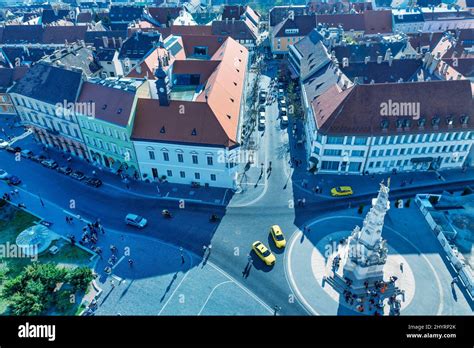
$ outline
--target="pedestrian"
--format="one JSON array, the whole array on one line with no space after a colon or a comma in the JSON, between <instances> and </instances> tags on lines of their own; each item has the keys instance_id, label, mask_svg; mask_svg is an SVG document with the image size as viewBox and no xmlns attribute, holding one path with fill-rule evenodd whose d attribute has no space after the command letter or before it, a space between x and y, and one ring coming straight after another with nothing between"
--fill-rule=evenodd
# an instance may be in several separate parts
<instances>
[{"instance_id":1,"label":"pedestrian","mask_svg":"<svg viewBox=\"0 0 474 348\"><path fill-rule=\"evenodd\" d=\"M129 262L130 268L133 264L134 262L132 259L128 259L128 264Z\"/></svg>"},{"instance_id":2,"label":"pedestrian","mask_svg":"<svg viewBox=\"0 0 474 348\"><path fill-rule=\"evenodd\" d=\"M303 207L305 206L306 200L304 197L301 202Z\"/></svg>"},{"instance_id":3,"label":"pedestrian","mask_svg":"<svg viewBox=\"0 0 474 348\"><path fill-rule=\"evenodd\" d=\"M100 230L102 234L105 234L105 231L102 225L100 225Z\"/></svg>"},{"instance_id":4,"label":"pedestrian","mask_svg":"<svg viewBox=\"0 0 474 348\"><path fill-rule=\"evenodd\" d=\"M212 250L212 244L209 244L208 247L208 255L210 255Z\"/></svg>"},{"instance_id":5,"label":"pedestrian","mask_svg":"<svg viewBox=\"0 0 474 348\"><path fill-rule=\"evenodd\" d=\"M67 215L65 218L66 223L69 224L69 218Z\"/></svg>"},{"instance_id":6,"label":"pedestrian","mask_svg":"<svg viewBox=\"0 0 474 348\"><path fill-rule=\"evenodd\" d=\"M42 199L41 198L40 196L39 200L40 198L40 202L43 208L44 206L45 208L45 205Z\"/></svg>"},{"instance_id":7,"label":"pedestrian","mask_svg":"<svg viewBox=\"0 0 474 348\"><path fill-rule=\"evenodd\" d=\"M185 262L184 254L183 256L181 253L181 264L184 264Z\"/></svg>"},{"instance_id":8,"label":"pedestrian","mask_svg":"<svg viewBox=\"0 0 474 348\"><path fill-rule=\"evenodd\" d=\"M203 255L205 255L207 250L207 246L205 245L203 245Z\"/></svg>"},{"instance_id":9,"label":"pedestrian","mask_svg":"<svg viewBox=\"0 0 474 348\"><path fill-rule=\"evenodd\" d=\"M114 280L110 279L112 280L110 282L112 290L114 287L115 289L115 284Z\"/></svg>"},{"instance_id":10,"label":"pedestrian","mask_svg":"<svg viewBox=\"0 0 474 348\"><path fill-rule=\"evenodd\" d=\"M404 265L402 261L400 264L400 270L403 274L404 266Z\"/></svg>"}]
</instances>

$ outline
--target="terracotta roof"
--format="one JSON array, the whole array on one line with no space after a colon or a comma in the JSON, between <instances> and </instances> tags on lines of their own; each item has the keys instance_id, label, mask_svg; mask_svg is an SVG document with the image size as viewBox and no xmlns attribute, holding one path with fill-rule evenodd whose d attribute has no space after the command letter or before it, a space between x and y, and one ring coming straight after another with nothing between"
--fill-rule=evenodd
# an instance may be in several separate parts
<instances>
[{"instance_id":1,"label":"terracotta roof","mask_svg":"<svg viewBox=\"0 0 474 348\"><path fill-rule=\"evenodd\" d=\"M356 31L363 31L367 34L387 33L392 32L392 14L391 10L379 10L375 11L365 11L361 13L341 14L318 14L316 18L317 23L322 23L331 26L336 26L340 25L347 31L352 29Z\"/></svg>"},{"instance_id":2,"label":"terracotta roof","mask_svg":"<svg viewBox=\"0 0 474 348\"><path fill-rule=\"evenodd\" d=\"M128 124L134 101L135 93L130 91L126 91L89 82L83 82L82 89L77 102L90 103L94 103L95 107L94 117L104 121L122 126L126 126Z\"/></svg>"},{"instance_id":3,"label":"terracotta roof","mask_svg":"<svg viewBox=\"0 0 474 348\"><path fill-rule=\"evenodd\" d=\"M45 27L43 32L42 43L47 44L63 44L66 40L70 43L80 40L85 40L85 34L87 30L87 26L80 25L82 26L51 26Z\"/></svg>"},{"instance_id":4,"label":"terracotta roof","mask_svg":"<svg viewBox=\"0 0 474 348\"><path fill-rule=\"evenodd\" d=\"M307 6L303 5L291 5L287 6L275 6L269 10L269 23L271 27L275 26L281 22L288 17L289 11L293 11L295 16L299 16L308 14Z\"/></svg>"},{"instance_id":5,"label":"terracotta roof","mask_svg":"<svg viewBox=\"0 0 474 348\"><path fill-rule=\"evenodd\" d=\"M171 101L169 106L160 106L158 100L139 100L136 115L133 136L134 140L140 140L187 143L227 147L232 147L238 143L238 131L244 81L248 59L248 51L233 39L227 38L215 52L210 59L220 63L194 63L194 61L187 61L192 65L188 68L178 66L178 71L193 68L209 73L210 68L215 64L215 68L209 76L202 91L194 101ZM185 116L180 112L184 106ZM194 130L197 135L192 135ZM181 62L177 65L185 64ZM166 132L161 132L162 128Z\"/></svg>"},{"instance_id":6,"label":"terracotta roof","mask_svg":"<svg viewBox=\"0 0 474 348\"><path fill-rule=\"evenodd\" d=\"M151 17L160 24L168 26L170 24L168 23L170 19L176 19L179 15L179 14L182 9L179 7L149 7L148 11Z\"/></svg>"},{"instance_id":7,"label":"terracotta roof","mask_svg":"<svg viewBox=\"0 0 474 348\"><path fill-rule=\"evenodd\" d=\"M176 60L173 65L173 75L180 74L200 74L200 79L199 84L204 84L215 70L220 63L220 61L216 60Z\"/></svg>"},{"instance_id":8,"label":"terracotta roof","mask_svg":"<svg viewBox=\"0 0 474 348\"><path fill-rule=\"evenodd\" d=\"M211 26L203 25L196 25L192 26L188 25L174 25L172 26L171 27L171 34L176 35L212 35L212 28Z\"/></svg>"},{"instance_id":9,"label":"terracotta roof","mask_svg":"<svg viewBox=\"0 0 474 348\"><path fill-rule=\"evenodd\" d=\"M226 40L226 36L210 35L182 35L183 44L185 52L187 57L191 57L194 52L194 48L199 46L203 46L207 47L208 51L208 56L214 55L217 50L221 47Z\"/></svg>"},{"instance_id":10,"label":"terracotta roof","mask_svg":"<svg viewBox=\"0 0 474 348\"><path fill-rule=\"evenodd\" d=\"M231 37L236 40L256 40L258 33L259 32L255 30L256 28L250 20L246 19L247 20L221 21L212 21L212 33L215 35L227 35Z\"/></svg>"},{"instance_id":11,"label":"terracotta roof","mask_svg":"<svg viewBox=\"0 0 474 348\"><path fill-rule=\"evenodd\" d=\"M3 28L2 39L1 43L5 44L26 43L42 43L42 34L43 30L41 25L8 25Z\"/></svg>"},{"instance_id":12,"label":"terracotta roof","mask_svg":"<svg viewBox=\"0 0 474 348\"><path fill-rule=\"evenodd\" d=\"M455 131L473 128L474 107L470 83L467 79L458 81L439 81L379 84L367 85L355 85L342 92L336 85L332 87L312 102L313 111L317 127L323 134L342 135L358 134L365 135L390 134L402 134ZM425 123L423 127L419 127L418 122L411 117L380 116L381 104L389 101L396 102L410 103L411 102L420 103L420 114ZM397 119L411 121L411 127L402 129L397 128ZM470 116L470 120L467 125L461 125L461 117L464 115ZM386 130L382 126L382 122L388 122ZM448 125L450 116L453 120L452 125ZM438 117L438 126L435 125Z\"/></svg>"}]
</instances>

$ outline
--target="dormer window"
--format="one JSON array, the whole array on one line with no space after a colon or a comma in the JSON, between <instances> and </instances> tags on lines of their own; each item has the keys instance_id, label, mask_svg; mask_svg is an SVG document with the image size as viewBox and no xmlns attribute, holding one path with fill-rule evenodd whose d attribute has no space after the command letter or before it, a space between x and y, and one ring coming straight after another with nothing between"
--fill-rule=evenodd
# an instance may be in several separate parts
<instances>
[{"instance_id":1,"label":"dormer window","mask_svg":"<svg viewBox=\"0 0 474 348\"><path fill-rule=\"evenodd\" d=\"M411 121L410 119L406 119L403 121L403 125L405 128L409 128L411 125Z\"/></svg>"},{"instance_id":2,"label":"dormer window","mask_svg":"<svg viewBox=\"0 0 474 348\"><path fill-rule=\"evenodd\" d=\"M432 118L432 122L431 120L433 126L438 126L440 122L440 120L439 116L436 116Z\"/></svg>"},{"instance_id":3,"label":"dormer window","mask_svg":"<svg viewBox=\"0 0 474 348\"><path fill-rule=\"evenodd\" d=\"M383 129L387 129L389 126L389 120L385 119L384 118L381 122L381 128Z\"/></svg>"},{"instance_id":4,"label":"dormer window","mask_svg":"<svg viewBox=\"0 0 474 348\"><path fill-rule=\"evenodd\" d=\"M165 127L164 126L160 129L160 133L164 134L165 133L166 133Z\"/></svg>"},{"instance_id":5,"label":"dormer window","mask_svg":"<svg viewBox=\"0 0 474 348\"><path fill-rule=\"evenodd\" d=\"M403 120L401 119L397 119L396 122L396 127L398 128L402 128L403 126Z\"/></svg>"},{"instance_id":6,"label":"dormer window","mask_svg":"<svg viewBox=\"0 0 474 348\"><path fill-rule=\"evenodd\" d=\"M117 110L117 114L121 114L123 110L124 109L120 108Z\"/></svg>"},{"instance_id":7,"label":"dormer window","mask_svg":"<svg viewBox=\"0 0 474 348\"><path fill-rule=\"evenodd\" d=\"M230 119L231 119L231 115L227 114L227 118Z\"/></svg>"},{"instance_id":8,"label":"dormer window","mask_svg":"<svg viewBox=\"0 0 474 348\"><path fill-rule=\"evenodd\" d=\"M426 123L426 119L423 117L419 119L418 122L418 126L420 127L424 127Z\"/></svg>"},{"instance_id":9,"label":"dormer window","mask_svg":"<svg viewBox=\"0 0 474 348\"><path fill-rule=\"evenodd\" d=\"M107 108L107 104L104 104L102 108L102 110L106 110Z\"/></svg>"},{"instance_id":10,"label":"dormer window","mask_svg":"<svg viewBox=\"0 0 474 348\"><path fill-rule=\"evenodd\" d=\"M448 116L447 118L446 116L446 124L450 126L452 126L454 122L453 118L452 116Z\"/></svg>"},{"instance_id":11,"label":"dormer window","mask_svg":"<svg viewBox=\"0 0 474 348\"><path fill-rule=\"evenodd\" d=\"M194 128L192 131L191 135L194 136L198 135L197 134L197 130Z\"/></svg>"}]
</instances>

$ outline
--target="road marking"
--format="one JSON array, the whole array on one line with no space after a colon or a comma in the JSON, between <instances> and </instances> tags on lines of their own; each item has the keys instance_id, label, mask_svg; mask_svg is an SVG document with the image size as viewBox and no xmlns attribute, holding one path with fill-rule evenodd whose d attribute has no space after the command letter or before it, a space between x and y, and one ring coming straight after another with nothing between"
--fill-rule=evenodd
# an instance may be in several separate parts
<instances>
[{"instance_id":1,"label":"road marking","mask_svg":"<svg viewBox=\"0 0 474 348\"><path fill-rule=\"evenodd\" d=\"M231 280L238 286L255 300L258 302L266 309L272 314L273 314L273 309L269 306L261 299L255 294L248 289L242 284L226 272L213 263L208 261L207 264L209 265L222 274L227 277Z\"/></svg>"},{"instance_id":2,"label":"road marking","mask_svg":"<svg viewBox=\"0 0 474 348\"><path fill-rule=\"evenodd\" d=\"M172 293L159 312L158 315L160 315L167 306L169 302L173 297L175 293L181 285L186 278L187 276L190 272L189 271L185 273L182 279L179 283L178 285Z\"/></svg>"},{"instance_id":3,"label":"road marking","mask_svg":"<svg viewBox=\"0 0 474 348\"><path fill-rule=\"evenodd\" d=\"M201 309L197 315L200 316L201 314L208 302L215 290L222 285L228 283L233 283L232 279L227 281L224 281L220 283L215 286L214 287L208 296L205 302L201 308Z\"/></svg>"},{"instance_id":4,"label":"road marking","mask_svg":"<svg viewBox=\"0 0 474 348\"><path fill-rule=\"evenodd\" d=\"M113 270L122 262L125 257L125 255L123 255L111 269Z\"/></svg>"}]
</instances>

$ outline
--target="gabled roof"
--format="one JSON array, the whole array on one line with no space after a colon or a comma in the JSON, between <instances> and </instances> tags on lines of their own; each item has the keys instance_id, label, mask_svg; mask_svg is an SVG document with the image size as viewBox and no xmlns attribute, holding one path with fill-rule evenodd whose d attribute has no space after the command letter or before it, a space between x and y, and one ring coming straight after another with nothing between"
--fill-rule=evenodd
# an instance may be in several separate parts
<instances>
[{"instance_id":1,"label":"gabled roof","mask_svg":"<svg viewBox=\"0 0 474 348\"><path fill-rule=\"evenodd\" d=\"M421 59L408 59L398 60L392 60L391 66L387 61L385 61L379 64L373 61L366 64L362 62L356 63L351 63L346 67L341 67L342 72L353 81L357 76L359 84L367 84L372 82L376 83L397 82L401 79L404 82L416 80L417 72L422 68L423 62Z\"/></svg>"},{"instance_id":2,"label":"gabled roof","mask_svg":"<svg viewBox=\"0 0 474 348\"><path fill-rule=\"evenodd\" d=\"M336 57L341 63L343 58L349 58L349 62L364 62L365 58L369 56L369 61L376 61L378 56L384 57L389 48L392 56L396 59L400 59L402 55L411 55L416 53L408 43L404 41L400 41L398 42L375 42L367 44L362 43L360 44L356 44L336 46L331 49L335 52Z\"/></svg>"},{"instance_id":3,"label":"gabled roof","mask_svg":"<svg viewBox=\"0 0 474 348\"><path fill-rule=\"evenodd\" d=\"M365 85L355 85L343 91L336 87L332 87L312 103L317 128L324 134L341 135L353 134L368 135L386 134L401 135L406 134L451 131L456 131L473 128L474 107L470 82L466 79L456 81L441 81L392 83ZM424 122L423 127L412 117L381 116L381 105L390 101L394 102L411 103L420 103L420 117ZM411 123L410 128L397 128L397 120L406 120ZM461 119L466 115L470 117L467 126L462 126ZM382 127L382 121L386 123L386 128ZM450 117L453 122L449 124Z\"/></svg>"},{"instance_id":4,"label":"gabled roof","mask_svg":"<svg viewBox=\"0 0 474 348\"><path fill-rule=\"evenodd\" d=\"M85 34L87 30L87 26L46 26L43 31L42 44L62 44L66 42L70 43L85 39Z\"/></svg>"},{"instance_id":5,"label":"gabled roof","mask_svg":"<svg viewBox=\"0 0 474 348\"><path fill-rule=\"evenodd\" d=\"M316 26L316 15L303 15L301 16L294 16L295 19L287 18L278 24L274 27L273 32L274 37L284 37L305 36L309 34ZM285 30L298 29L298 33L286 33Z\"/></svg>"},{"instance_id":6,"label":"gabled roof","mask_svg":"<svg viewBox=\"0 0 474 348\"><path fill-rule=\"evenodd\" d=\"M178 7L149 7L148 11L150 15L155 21L161 25L169 26L169 21L175 19L180 16L179 15L182 8Z\"/></svg>"},{"instance_id":7,"label":"gabled roof","mask_svg":"<svg viewBox=\"0 0 474 348\"><path fill-rule=\"evenodd\" d=\"M61 19L68 18L70 11L71 10L65 9L59 9L55 10L51 9L44 9L42 13L41 19L41 23L44 24L49 24Z\"/></svg>"},{"instance_id":8,"label":"gabled roof","mask_svg":"<svg viewBox=\"0 0 474 348\"><path fill-rule=\"evenodd\" d=\"M100 120L115 124L121 126L127 126L131 114L134 101L135 93L131 91L126 91L94 83L84 82L77 102L92 103L95 107L94 117Z\"/></svg>"},{"instance_id":9,"label":"gabled roof","mask_svg":"<svg viewBox=\"0 0 474 348\"><path fill-rule=\"evenodd\" d=\"M43 29L41 25L8 25L2 28L2 44L9 44L32 43L42 43L42 35Z\"/></svg>"},{"instance_id":10,"label":"gabled roof","mask_svg":"<svg viewBox=\"0 0 474 348\"><path fill-rule=\"evenodd\" d=\"M243 20L237 20L231 21L212 21L212 34L217 35L227 35L231 37L236 40L256 40L257 35L249 26L250 24L253 28L253 25Z\"/></svg>"},{"instance_id":11,"label":"gabled roof","mask_svg":"<svg viewBox=\"0 0 474 348\"><path fill-rule=\"evenodd\" d=\"M307 5L290 5L288 6L275 6L269 10L269 23L271 27L275 26L280 23L286 18L288 17L289 11L293 12L295 16L299 16L308 14Z\"/></svg>"},{"instance_id":12,"label":"gabled roof","mask_svg":"<svg viewBox=\"0 0 474 348\"><path fill-rule=\"evenodd\" d=\"M3 47L2 50L4 55L7 60L12 66L18 62L23 65L25 62L29 62L33 63L38 61L46 55L48 55L54 52L54 48L45 48L37 47L39 48L31 47L8 47Z\"/></svg>"},{"instance_id":13,"label":"gabled roof","mask_svg":"<svg viewBox=\"0 0 474 348\"><path fill-rule=\"evenodd\" d=\"M67 102L75 102L77 97L82 80L82 73L55 67L44 63L39 63L32 66L23 78L11 88L10 93L15 93L51 104Z\"/></svg>"},{"instance_id":14,"label":"gabled roof","mask_svg":"<svg viewBox=\"0 0 474 348\"><path fill-rule=\"evenodd\" d=\"M150 35L146 33L134 32L136 33L124 41L119 53L119 58L122 59L126 58L135 59L140 59L146 56L153 48L153 47L159 43L161 36L160 34L154 35Z\"/></svg>"},{"instance_id":15,"label":"gabled roof","mask_svg":"<svg viewBox=\"0 0 474 348\"><path fill-rule=\"evenodd\" d=\"M128 6L120 5L114 5L110 7L109 17L111 22L129 22L133 21L142 17L143 13L143 6L136 6L126 5Z\"/></svg>"},{"instance_id":16,"label":"gabled roof","mask_svg":"<svg viewBox=\"0 0 474 348\"><path fill-rule=\"evenodd\" d=\"M361 13L333 14L318 14L316 20L318 24L321 23L329 26L336 27L340 25L347 31L352 30L359 31L363 31L367 34L388 33L392 32L392 14L391 10L379 10L375 11L365 11Z\"/></svg>"},{"instance_id":17,"label":"gabled roof","mask_svg":"<svg viewBox=\"0 0 474 348\"><path fill-rule=\"evenodd\" d=\"M204 85L202 90L194 101L171 101L170 106L160 106L158 100L139 100L137 109L133 134L133 140L185 143L224 147L231 147L237 144L240 111L248 57L248 51L231 38L227 38L213 54L210 60L216 63L201 61L187 61L190 65L185 67L186 62L177 62L177 71L199 71L208 76L206 81L201 81ZM181 114L184 106L186 115Z\"/></svg>"},{"instance_id":18,"label":"gabled roof","mask_svg":"<svg viewBox=\"0 0 474 348\"><path fill-rule=\"evenodd\" d=\"M0 68L0 92L4 93L8 88L12 86L12 84L22 78L26 73L28 71L28 67L24 66L16 66L18 67L10 68Z\"/></svg>"}]
</instances>

